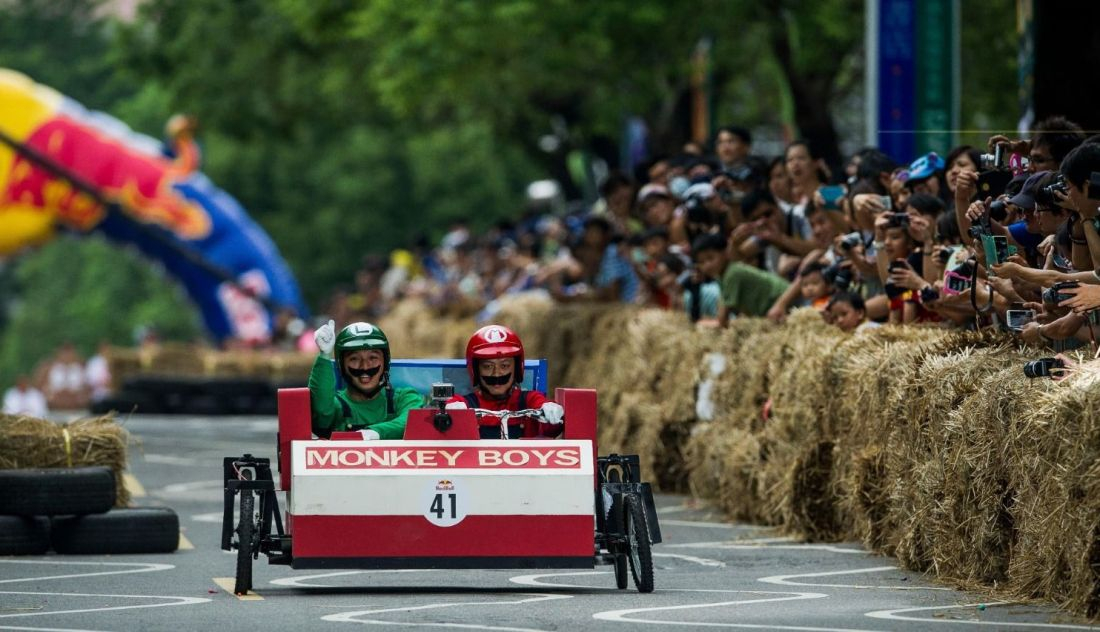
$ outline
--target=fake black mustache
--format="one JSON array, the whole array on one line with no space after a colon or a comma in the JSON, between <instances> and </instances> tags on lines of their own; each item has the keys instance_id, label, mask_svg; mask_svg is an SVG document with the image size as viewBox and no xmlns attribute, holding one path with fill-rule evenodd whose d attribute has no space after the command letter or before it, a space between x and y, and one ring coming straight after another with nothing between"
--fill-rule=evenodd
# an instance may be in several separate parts
<instances>
[{"instance_id":1,"label":"fake black mustache","mask_svg":"<svg viewBox=\"0 0 1100 632\"><path fill-rule=\"evenodd\" d=\"M511 375L492 376L482 375L481 377L482 381L488 385L494 386L503 385L513 378Z\"/></svg>"},{"instance_id":2,"label":"fake black mustache","mask_svg":"<svg viewBox=\"0 0 1100 632\"><path fill-rule=\"evenodd\" d=\"M347 372L354 377L359 378L363 377L372 378L382 370L382 366L378 366L370 369L358 369L347 367Z\"/></svg>"}]
</instances>

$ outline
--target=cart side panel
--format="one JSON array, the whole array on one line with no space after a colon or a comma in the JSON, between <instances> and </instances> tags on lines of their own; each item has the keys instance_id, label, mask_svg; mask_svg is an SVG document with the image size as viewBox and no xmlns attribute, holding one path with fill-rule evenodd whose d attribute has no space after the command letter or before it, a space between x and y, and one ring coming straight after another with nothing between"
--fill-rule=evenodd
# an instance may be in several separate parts
<instances>
[{"instance_id":1,"label":"cart side panel","mask_svg":"<svg viewBox=\"0 0 1100 632\"><path fill-rule=\"evenodd\" d=\"M311 424L310 393L308 388L284 388L278 390L278 460L280 488L284 490L290 490L291 482L291 442L298 440L307 440L311 438Z\"/></svg>"}]
</instances>

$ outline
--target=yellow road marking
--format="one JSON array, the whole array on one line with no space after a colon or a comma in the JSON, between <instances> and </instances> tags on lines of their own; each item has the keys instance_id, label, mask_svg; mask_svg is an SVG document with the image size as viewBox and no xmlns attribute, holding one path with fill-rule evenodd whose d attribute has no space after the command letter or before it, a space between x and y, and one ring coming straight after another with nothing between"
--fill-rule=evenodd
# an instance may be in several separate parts
<instances>
[{"instance_id":1,"label":"yellow road marking","mask_svg":"<svg viewBox=\"0 0 1100 632\"><path fill-rule=\"evenodd\" d=\"M231 594L234 594L233 591L235 583L235 578L230 577L226 578L212 578L217 585ZM263 600L263 597L252 591L250 591L244 595L233 595L242 601Z\"/></svg>"},{"instance_id":2,"label":"yellow road marking","mask_svg":"<svg viewBox=\"0 0 1100 632\"><path fill-rule=\"evenodd\" d=\"M145 497L147 494L144 487L132 473L124 472L123 475L123 482L126 489L129 490L131 497L137 498L140 497Z\"/></svg>"},{"instance_id":3,"label":"yellow road marking","mask_svg":"<svg viewBox=\"0 0 1100 632\"><path fill-rule=\"evenodd\" d=\"M179 537L179 541L178 548L181 550L192 550L196 548L191 541L181 531Z\"/></svg>"}]
</instances>

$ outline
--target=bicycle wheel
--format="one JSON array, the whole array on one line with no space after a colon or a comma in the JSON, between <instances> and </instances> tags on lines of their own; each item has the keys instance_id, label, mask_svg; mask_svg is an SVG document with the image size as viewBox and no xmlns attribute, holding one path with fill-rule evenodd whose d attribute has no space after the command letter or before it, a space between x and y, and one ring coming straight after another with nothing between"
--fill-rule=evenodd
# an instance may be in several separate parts
<instances>
[{"instance_id":1,"label":"bicycle wheel","mask_svg":"<svg viewBox=\"0 0 1100 632\"><path fill-rule=\"evenodd\" d=\"M641 500L637 495L631 494L624 498L623 521L629 552L630 566L635 585L640 593L648 593L654 591L654 579L650 538L644 511Z\"/></svg>"},{"instance_id":2,"label":"bicycle wheel","mask_svg":"<svg viewBox=\"0 0 1100 632\"><path fill-rule=\"evenodd\" d=\"M237 528L238 542L237 560L234 593L240 595L246 594L252 587L253 542L256 531L256 522L254 506L254 496L251 490L241 490L240 495L240 516Z\"/></svg>"}]
</instances>

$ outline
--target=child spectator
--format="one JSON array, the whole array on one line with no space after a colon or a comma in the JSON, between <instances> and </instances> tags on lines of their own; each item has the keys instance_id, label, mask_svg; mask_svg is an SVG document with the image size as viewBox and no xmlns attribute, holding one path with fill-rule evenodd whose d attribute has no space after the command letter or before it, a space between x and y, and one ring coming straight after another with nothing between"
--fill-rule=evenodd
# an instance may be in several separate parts
<instances>
[{"instance_id":1,"label":"child spectator","mask_svg":"<svg viewBox=\"0 0 1100 632\"><path fill-rule=\"evenodd\" d=\"M858 294L847 292L838 292L832 296L826 309L826 314L829 321L843 331L850 333L860 333L880 326L879 323L867 320L864 301Z\"/></svg>"},{"instance_id":2,"label":"child spectator","mask_svg":"<svg viewBox=\"0 0 1100 632\"><path fill-rule=\"evenodd\" d=\"M2 413L10 415L25 415L38 418L45 418L48 413L48 408L45 396L31 384L29 378L25 375L19 375L15 385L7 390L4 395Z\"/></svg>"},{"instance_id":3,"label":"child spectator","mask_svg":"<svg viewBox=\"0 0 1100 632\"><path fill-rule=\"evenodd\" d=\"M834 289L826 280L823 273L827 266L820 262L813 262L804 268L800 276L801 295L805 304L821 311L825 311L827 307Z\"/></svg>"}]
</instances>

